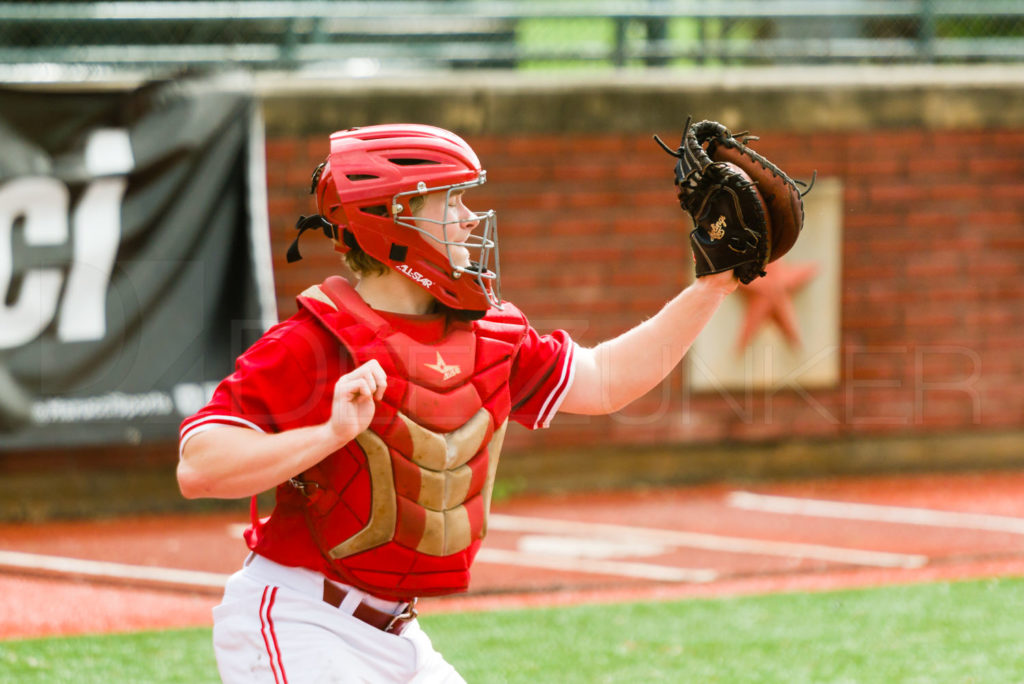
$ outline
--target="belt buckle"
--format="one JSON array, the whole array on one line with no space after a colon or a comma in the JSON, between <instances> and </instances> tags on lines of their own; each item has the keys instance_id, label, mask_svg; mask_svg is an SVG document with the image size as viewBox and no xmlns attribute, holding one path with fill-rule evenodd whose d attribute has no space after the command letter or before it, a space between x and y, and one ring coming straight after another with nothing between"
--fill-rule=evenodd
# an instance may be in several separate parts
<instances>
[{"instance_id":1,"label":"belt buckle","mask_svg":"<svg viewBox=\"0 0 1024 684\"><path fill-rule=\"evenodd\" d=\"M393 616L384 629L385 632L397 634L403 631L408 622L414 619L419 615L416 606L419 597L414 597L408 604L405 611L397 615Z\"/></svg>"}]
</instances>

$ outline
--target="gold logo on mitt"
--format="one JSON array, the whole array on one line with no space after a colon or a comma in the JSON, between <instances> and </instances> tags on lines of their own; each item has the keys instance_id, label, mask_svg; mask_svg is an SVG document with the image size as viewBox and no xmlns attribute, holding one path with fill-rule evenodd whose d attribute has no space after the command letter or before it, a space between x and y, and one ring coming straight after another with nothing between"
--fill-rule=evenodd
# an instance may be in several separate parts
<instances>
[{"instance_id":1,"label":"gold logo on mitt","mask_svg":"<svg viewBox=\"0 0 1024 684\"><path fill-rule=\"evenodd\" d=\"M711 226L708 233L711 240L718 240L725 236L725 228L727 224L726 219L724 215L720 215L719 219Z\"/></svg>"}]
</instances>

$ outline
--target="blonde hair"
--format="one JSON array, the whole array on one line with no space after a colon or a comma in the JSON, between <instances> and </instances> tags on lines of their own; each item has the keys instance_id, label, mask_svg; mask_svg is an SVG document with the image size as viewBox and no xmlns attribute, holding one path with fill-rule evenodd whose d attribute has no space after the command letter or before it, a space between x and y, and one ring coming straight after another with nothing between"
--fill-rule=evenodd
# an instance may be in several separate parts
<instances>
[{"instance_id":1,"label":"blonde hair","mask_svg":"<svg viewBox=\"0 0 1024 684\"><path fill-rule=\"evenodd\" d=\"M378 260L364 252L359 246L351 249L343 255L343 260L345 264L356 276L361 277L368 275L385 275L388 271L388 267Z\"/></svg>"},{"instance_id":2,"label":"blonde hair","mask_svg":"<svg viewBox=\"0 0 1024 684\"><path fill-rule=\"evenodd\" d=\"M352 248L342 256L347 267L358 277L369 275L381 276L387 274L389 269L384 263L364 252L361 247L357 246ZM414 195L409 198L409 206L411 214L418 215L425 202L424 195Z\"/></svg>"}]
</instances>

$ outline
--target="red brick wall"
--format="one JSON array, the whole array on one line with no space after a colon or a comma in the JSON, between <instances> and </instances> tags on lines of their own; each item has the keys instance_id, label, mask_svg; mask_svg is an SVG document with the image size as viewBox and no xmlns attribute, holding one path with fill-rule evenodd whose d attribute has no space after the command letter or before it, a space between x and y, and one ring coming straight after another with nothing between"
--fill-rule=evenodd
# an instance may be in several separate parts
<instances>
[{"instance_id":1,"label":"red brick wall","mask_svg":"<svg viewBox=\"0 0 1024 684\"><path fill-rule=\"evenodd\" d=\"M797 177L836 177L844 184L840 381L835 389L689 394L680 369L664 385L617 416L594 418L563 416L542 436L510 431L510 447L769 440L791 437L839 437L862 434L903 434L1019 428L1024 412L1024 198L1024 132L1013 130L818 132L805 136L779 130L758 130L760 149ZM489 184L471 194L471 207L498 209L504 296L518 304L538 329L567 328L582 345L594 344L648 317L686 283L692 270L686 238L688 221L673 202L671 163L646 134L536 134L509 136L466 134L487 167ZM303 236L304 262L286 266L283 258L296 216L314 210L308 191L310 173L326 152L326 134L307 137L272 137L267 144L271 223L281 316L294 312L294 294L338 269L338 260L322 236Z\"/></svg>"}]
</instances>

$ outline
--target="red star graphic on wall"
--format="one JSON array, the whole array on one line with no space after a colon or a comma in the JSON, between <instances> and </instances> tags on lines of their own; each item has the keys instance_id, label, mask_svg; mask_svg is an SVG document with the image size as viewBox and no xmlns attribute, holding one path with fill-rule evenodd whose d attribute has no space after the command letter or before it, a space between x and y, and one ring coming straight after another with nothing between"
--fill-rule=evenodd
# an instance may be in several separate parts
<instances>
[{"instance_id":1,"label":"red star graphic on wall","mask_svg":"<svg viewBox=\"0 0 1024 684\"><path fill-rule=\"evenodd\" d=\"M746 301L746 310L743 324L737 346L739 352L745 350L761 327L770 322L774 322L789 343L798 349L801 345L801 341L796 312L791 298L818 274L818 264L808 263L793 265L779 261L766 267L766 276L759 278L748 284L741 284L738 289Z\"/></svg>"}]
</instances>

